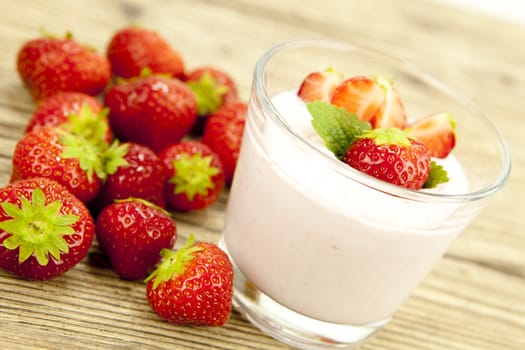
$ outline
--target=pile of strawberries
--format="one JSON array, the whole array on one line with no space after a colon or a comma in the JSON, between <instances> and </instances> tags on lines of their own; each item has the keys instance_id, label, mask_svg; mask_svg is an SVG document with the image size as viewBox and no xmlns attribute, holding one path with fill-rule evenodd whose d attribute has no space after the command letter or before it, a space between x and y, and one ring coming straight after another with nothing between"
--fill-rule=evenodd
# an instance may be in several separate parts
<instances>
[{"instance_id":1,"label":"pile of strawberries","mask_svg":"<svg viewBox=\"0 0 525 350\"><path fill-rule=\"evenodd\" d=\"M26 42L18 53L17 66L21 78L36 103L36 110L29 120L24 134L14 150L10 184L0 190L0 268L28 279L46 280L63 274L84 258L95 237L119 277L131 280L144 279L148 274L147 298L153 309L169 322L202 325L222 325L228 319L231 307L233 272L228 256L213 243L195 243L193 237L179 251L172 250L177 237L176 224L167 210L179 211L202 210L214 203L225 187L231 183L237 160L247 109L246 103L239 101L235 83L227 73L215 67L200 67L187 72L182 56L157 32L137 27L129 27L115 32L104 55L80 44L70 34L63 38L47 36Z\"/></svg>"},{"instance_id":2,"label":"pile of strawberries","mask_svg":"<svg viewBox=\"0 0 525 350\"><path fill-rule=\"evenodd\" d=\"M414 121L410 121L401 98L392 81L381 77L354 76L347 78L340 72L330 68L324 71L312 72L305 77L298 90L298 96L305 102L312 117L313 127L336 157L352 167L369 175L387 182L410 189L432 188L449 181L447 171L433 159L446 159L456 145L455 121L449 112L433 113Z\"/></svg>"}]
</instances>

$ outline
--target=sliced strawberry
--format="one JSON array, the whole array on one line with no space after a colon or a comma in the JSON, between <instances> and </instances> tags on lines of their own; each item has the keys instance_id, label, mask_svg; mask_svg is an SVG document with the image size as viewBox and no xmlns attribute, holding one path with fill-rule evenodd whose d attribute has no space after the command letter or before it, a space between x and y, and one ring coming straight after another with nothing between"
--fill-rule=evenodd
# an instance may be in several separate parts
<instances>
[{"instance_id":1,"label":"sliced strawberry","mask_svg":"<svg viewBox=\"0 0 525 350\"><path fill-rule=\"evenodd\" d=\"M407 121L407 115L402 101L398 93L394 87L393 82L383 78L376 78L376 82L385 90L385 97L371 121L373 128L389 128L393 127L398 128L405 128Z\"/></svg>"},{"instance_id":2,"label":"sliced strawberry","mask_svg":"<svg viewBox=\"0 0 525 350\"><path fill-rule=\"evenodd\" d=\"M339 107L345 108L349 113L355 113L360 120L369 122L376 113L383 102L385 98L385 90L374 80L364 76L355 76L344 81L338 86L336 88L331 99L331 103Z\"/></svg>"},{"instance_id":3,"label":"sliced strawberry","mask_svg":"<svg viewBox=\"0 0 525 350\"><path fill-rule=\"evenodd\" d=\"M429 150L432 157L441 158L445 158L453 150L456 141L455 126L456 123L450 113L446 112L441 112L430 115L413 123L410 127L410 136L422 142Z\"/></svg>"},{"instance_id":4,"label":"sliced strawberry","mask_svg":"<svg viewBox=\"0 0 525 350\"><path fill-rule=\"evenodd\" d=\"M335 89L343 80L343 74L332 69L328 69L324 71L313 72L307 75L299 88L298 95L304 102L309 102L318 100L326 102L330 101Z\"/></svg>"}]
</instances>

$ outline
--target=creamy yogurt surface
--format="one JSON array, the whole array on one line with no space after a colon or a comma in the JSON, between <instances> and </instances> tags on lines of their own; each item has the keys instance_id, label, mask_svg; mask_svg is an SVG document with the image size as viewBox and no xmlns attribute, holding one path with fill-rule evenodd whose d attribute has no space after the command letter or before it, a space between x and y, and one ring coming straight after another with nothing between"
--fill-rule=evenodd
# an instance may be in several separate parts
<instances>
[{"instance_id":1,"label":"creamy yogurt surface","mask_svg":"<svg viewBox=\"0 0 525 350\"><path fill-rule=\"evenodd\" d=\"M372 189L352 180L329 167L318 157L312 157L312 150L291 139L289 132L269 119L257 128L249 115L241 153L229 199L224 237L227 248L239 270L258 288L277 302L299 313L318 320L349 325L363 325L388 319L442 255L457 235L467 225L461 220L459 204L451 203L419 202L402 198ZM286 120L292 130L307 139L318 149L329 157L333 157L315 133L310 123L311 117L304 104L296 95L296 91L290 90L275 96L272 100L275 107ZM452 180L445 189L439 187L433 191L466 192L467 184L459 163L450 156L445 165ZM250 109L249 114L262 112Z\"/></svg>"}]
</instances>

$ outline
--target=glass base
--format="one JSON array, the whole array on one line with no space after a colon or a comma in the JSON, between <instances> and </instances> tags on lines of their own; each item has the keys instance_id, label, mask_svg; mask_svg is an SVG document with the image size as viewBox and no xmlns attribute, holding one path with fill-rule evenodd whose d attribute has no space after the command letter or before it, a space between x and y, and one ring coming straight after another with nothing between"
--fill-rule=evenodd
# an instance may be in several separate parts
<instances>
[{"instance_id":1,"label":"glass base","mask_svg":"<svg viewBox=\"0 0 525 350\"><path fill-rule=\"evenodd\" d=\"M386 324L390 319L370 324L355 326L336 324L317 320L300 314L280 304L255 287L238 269L231 258L234 268L234 286L233 307L253 324L268 335L286 344L299 349L354 349L375 332ZM219 246L227 253L229 253L223 238L220 239Z\"/></svg>"}]
</instances>

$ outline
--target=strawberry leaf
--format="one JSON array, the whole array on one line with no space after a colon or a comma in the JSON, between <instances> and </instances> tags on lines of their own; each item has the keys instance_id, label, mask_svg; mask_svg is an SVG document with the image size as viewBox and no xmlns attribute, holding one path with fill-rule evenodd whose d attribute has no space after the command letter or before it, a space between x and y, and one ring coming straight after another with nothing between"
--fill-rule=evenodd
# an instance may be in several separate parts
<instances>
[{"instance_id":1,"label":"strawberry leaf","mask_svg":"<svg viewBox=\"0 0 525 350\"><path fill-rule=\"evenodd\" d=\"M307 108L312 116L312 125L314 129L324 141L326 146L338 159L342 159L348 148L355 140L359 136L371 128L371 123L360 121L354 113L350 113L346 110L322 101L315 101L307 104Z\"/></svg>"},{"instance_id":2,"label":"strawberry leaf","mask_svg":"<svg viewBox=\"0 0 525 350\"><path fill-rule=\"evenodd\" d=\"M444 166L438 165L435 161L431 161L431 167L429 175L425 183L424 182L423 188L427 188L427 189L436 187L440 184L445 183L449 181L448 173L447 172L443 167Z\"/></svg>"}]
</instances>

